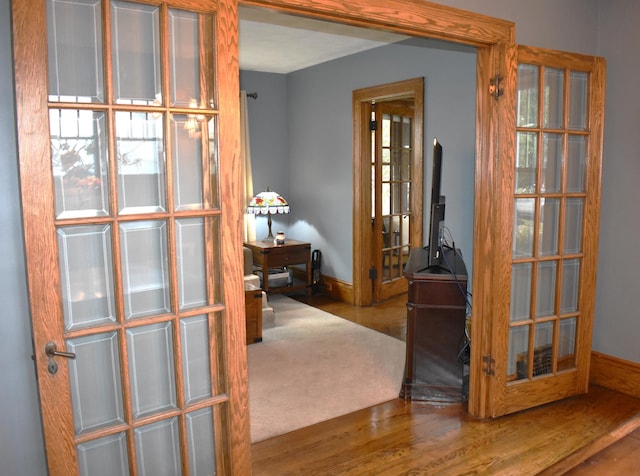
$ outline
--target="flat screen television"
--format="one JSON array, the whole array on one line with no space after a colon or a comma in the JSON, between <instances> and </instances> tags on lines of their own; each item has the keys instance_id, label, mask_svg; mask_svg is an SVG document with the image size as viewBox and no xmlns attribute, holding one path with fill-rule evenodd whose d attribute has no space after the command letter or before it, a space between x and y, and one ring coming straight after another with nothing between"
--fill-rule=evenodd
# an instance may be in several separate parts
<instances>
[{"instance_id":1,"label":"flat screen television","mask_svg":"<svg viewBox=\"0 0 640 476\"><path fill-rule=\"evenodd\" d=\"M443 231L445 216L445 197L441 195L441 182L442 168L443 148L436 138L434 138L433 158L432 181L431 204L429 230L428 253L428 267L440 267L442 263L442 255Z\"/></svg>"}]
</instances>

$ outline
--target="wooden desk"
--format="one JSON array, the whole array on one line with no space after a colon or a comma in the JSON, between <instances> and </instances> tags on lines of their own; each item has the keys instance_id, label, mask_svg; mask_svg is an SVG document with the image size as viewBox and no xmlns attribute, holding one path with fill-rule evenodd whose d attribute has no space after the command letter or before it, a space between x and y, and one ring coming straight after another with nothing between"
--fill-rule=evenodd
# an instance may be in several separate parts
<instances>
[{"instance_id":1,"label":"wooden desk","mask_svg":"<svg viewBox=\"0 0 640 476\"><path fill-rule=\"evenodd\" d=\"M310 295L312 280L311 253L311 245L308 243L287 239L284 244L278 245L268 242L256 241L245 243L244 246L248 247L252 252L254 266L258 267L262 272L263 277L262 288L266 293L285 293L295 291L304 290ZM270 269L277 268L292 268L293 265L305 265L304 273L295 269L293 283L287 285L275 287L270 287L268 277Z\"/></svg>"}]
</instances>

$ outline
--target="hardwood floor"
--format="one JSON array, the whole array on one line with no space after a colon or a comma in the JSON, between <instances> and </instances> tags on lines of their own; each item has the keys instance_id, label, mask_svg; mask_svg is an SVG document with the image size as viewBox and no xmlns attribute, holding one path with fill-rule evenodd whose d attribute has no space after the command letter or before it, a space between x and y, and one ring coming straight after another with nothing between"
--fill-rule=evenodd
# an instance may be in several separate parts
<instances>
[{"instance_id":1,"label":"hardwood floor","mask_svg":"<svg viewBox=\"0 0 640 476\"><path fill-rule=\"evenodd\" d=\"M428 475L497 474L509 475L558 474L582 475L639 474L640 436L640 400L602 387L595 387L587 394L493 420L480 420L469 416L464 404L441 404L408 402L398 399L264 441L252 445L254 475L389 475L412 474ZM324 310L394 336L403 338L406 318L406 302L404 297L369 308L357 308L320 296L307 298L295 297Z\"/></svg>"}]
</instances>

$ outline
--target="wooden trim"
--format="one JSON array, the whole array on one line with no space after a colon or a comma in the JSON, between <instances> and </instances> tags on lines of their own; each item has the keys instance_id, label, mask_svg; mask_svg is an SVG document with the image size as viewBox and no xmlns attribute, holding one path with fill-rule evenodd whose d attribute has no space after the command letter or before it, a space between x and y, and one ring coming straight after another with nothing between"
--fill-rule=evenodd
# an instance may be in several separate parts
<instances>
[{"instance_id":1,"label":"wooden trim","mask_svg":"<svg viewBox=\"0 0 640 476\"><path fill-rule=\"evenodd\" d=\"M330 297L349 304L353 304L353 299L354 289L352 284L343 281L331 276L321 275L320 286L324 294Z\"/></svg>"},{"instance_id":2,"label":"wooden trim","mask_svg":"<svg viewBox=\"0 0 640 476\"><path fill-rule=\"evenodd\" d=\"M632 362L598 352L593 350L591 353L591 362L589 380L589 385L599 385L640 399L640 363Z\"/></svg>"}]
</instances>

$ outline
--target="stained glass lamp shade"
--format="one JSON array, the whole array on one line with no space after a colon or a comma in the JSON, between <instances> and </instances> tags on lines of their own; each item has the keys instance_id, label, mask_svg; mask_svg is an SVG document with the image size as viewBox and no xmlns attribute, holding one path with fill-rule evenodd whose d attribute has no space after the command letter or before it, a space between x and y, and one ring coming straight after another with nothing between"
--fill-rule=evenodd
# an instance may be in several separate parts
<instances>
[{"instance_id":1,"label":"stained glass lamp shade","mask_svg":"<svg viewBox=\"0 0 640 476\"><path fill-rule=\"evenodd\" d=\"M290 209L287 201L277 193L268 189L258 194L252 199L247 208L247 213L250 213L258 215L268 215L268 236L262 240L265 242L273 242L274 238L272 231L272 223L271 214L286 214L290 212Z\"/></svg>"}]
</instances>

